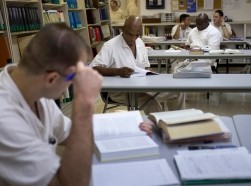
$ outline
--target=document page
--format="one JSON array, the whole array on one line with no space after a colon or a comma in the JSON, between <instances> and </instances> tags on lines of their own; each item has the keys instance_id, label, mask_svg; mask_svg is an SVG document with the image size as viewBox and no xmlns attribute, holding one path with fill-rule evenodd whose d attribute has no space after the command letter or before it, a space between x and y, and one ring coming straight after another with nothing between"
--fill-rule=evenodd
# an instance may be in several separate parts
<instances>
[{"instance_id":1,"label":"document page","mask_svg":"<svg viewBox=\"0 0 251 186\"><path fill-rule=\"evenodd\" d=\"M239 148L230 148L232 149L206 150L201 150L195 151L199 153L189 153L189 150L186 154L185 152L175 155L175 160L181 176L182 181L209 179L207 180L220 180L247 179L251 179L251 157L249 153L245 150L239 150Z\"/></svg>"},{"instance_id":2,"label":"document page","mask_svg":"<svg viewBox=\"0 0 251 186\"><path fill-rule=\"evenodd\" d=\"M121 153L126 153L126 151L134 149L146 149L150 147L153 147L158 148L158 146L149 136L145 135L146 136L139 136L123 138L111 139L104 140L98 141L95 142L96 145L100 151L100 152L105 153L109 152L110 153L120 151L124 151Z\"/></svg>"},{"instance_id":3,"label":"document page","mask_svg":"<svg viewBox=\"0 0 251 186\"><path fill-rule=\"evenodd\" d=\"M145 135L145 132L144 132L139 129L139 124L144 121L139 111L131 111L129 112L119 112L103 114L95 114L93 118L93 126L94 136L95 140L106 139L116 138L121 137L125 137L139 135Z\"/></svg>"},{"instance_id":4,"label":"document page","mask_svg":"<svg viewBox=\"0 0 251 186\"><path fill-rule=\"evenodd\" d=\"M165 159L160 159L156 160L141 161L133 162L119 163L113 164L109 164L93 165L92 171L93 179L93 186L122 186L137 185L141 186L148 185L170 185L179 184L178 180L172 171Z\"/></svg>"}]
</instances>

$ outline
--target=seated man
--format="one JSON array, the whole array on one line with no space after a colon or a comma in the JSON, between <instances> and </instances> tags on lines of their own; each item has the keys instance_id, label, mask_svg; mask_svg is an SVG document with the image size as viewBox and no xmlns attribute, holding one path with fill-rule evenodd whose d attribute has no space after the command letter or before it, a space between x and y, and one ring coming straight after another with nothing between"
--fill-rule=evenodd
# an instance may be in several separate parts
<instances>
[{"instance_id":1,"label":"seated man","mask_svg":"<svg viewBox=\"0 0 251 186\"><path fill-rule=\"evenodd\" d=\"M220 10L216 10L214 14L213 15L213 22L211 24L215 26L221 33L223 37L224 38L229 39L232 35L232 31L231 26L227 23L224 22L224 15L222 11Z\"/></svg>"},{"instance_id":2,"label":"seated man","mask_svg":"<svg viewBox=\"0 0 251 186\"><path fill-rule=\"evenodd\" d=\"M185 45L186 49L193 48L203 48L201 49L207 48L207 50L216 50L220 49L220 42L222 41L222 37L218 29L217 29L212 25L209 23L209 19L207 14L203 13L200 13L196 19L196 27L192 29L188 36L188 38ZM212 65L210 66L214 66L215 65L214 62L216 62L209 59L205 59ZM174 67L174 70L181 65L183 64L181 63L180 63Z\"/></svg>"},{"instance_id":3,"label":"seated man","mask_svg":"<svg viewBox=\"0 0 251 186\"><path fill-rule=\"evenodd\" d=\"M176 25L172 28L172 32L171 33L172 39L186 40L190 31L191 31L190 24L190 15L186 14L181 14L180 17L180 23Z\"/></svg>"},{"instance_id":4,"label":"seated man","mask_svg":"<svg viewBox=\"0 0 251 186\"><path fill-rule=\"evenodd\" d=\"M105 76L113 76L130 77L136 67L147 69L150 67L147 50L143 42L139 37L142 32L142 23L140 17L130 16L125 20L123 34L117 36L105 43L100 51L96 56L90 65L95 69ZM167 104L167 100L174 103L169 105L168 104L169 109L177 109L178 104L177 100L178 98L177 94L165 93L161 93L155 98L153 98L154 93L138 93L138 101L139 105L141 105L150 98L152 98L143 109L146 114L148 114L151 112L158 112L162 110L161 103ZM123 103L127 103L126 94L121 92L117 93L111 93L110 95L112 100L118 102Z\"/></svg>"},{"instance_id":5,"label":"seated man","mask_svg":"<svg viewBox=\"0 0 251 186\"><path fill-rule=\"evenodd\" d=\"M87 59L88 53L88 47L82 38L67 26L63 24L56 23L46 25L34 36L25 49L20 61L18 65L8 65L0 74L0 129L1 133L0 148L0 185L54 186L59 185L69 185L76 186L89 185L91 170L93 151L93 138L92 121L96 100L101 88L102 78L96 71L89 67L85 67L84 63ZM70 84L74 84L74 99L72 105L72 120L65 116L57 106L53 100L61 96ZM65 145L65 149L61 159L56 153L55 150L58 144ZM139 128L145 131L151 135L151 126L146 123L142 123Z\"/></svg>"}]
</instances>

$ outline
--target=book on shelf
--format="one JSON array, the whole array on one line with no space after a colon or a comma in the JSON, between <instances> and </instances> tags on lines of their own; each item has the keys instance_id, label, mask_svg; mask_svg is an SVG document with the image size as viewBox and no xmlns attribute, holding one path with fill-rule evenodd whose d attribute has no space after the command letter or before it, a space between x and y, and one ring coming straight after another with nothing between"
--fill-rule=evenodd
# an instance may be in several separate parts
<instances>
[{"instance_id":1,"label":"book on shelf","mask_svg":"<svg viewBox=\"0 0 251 186\"><path fill-rule=\"evenodd\" d=\"M148 118L156 123L158 127L162 129L163 134L163 141L170 143L184 143L193 142L208 141L208 140L212 141L216 140L217 141L229 141L231 138L231 134L229 130L221 120L215 115L211 113L204 113L203 111L196 109L185 109L187 110L172 111L152 113L149 114Z\"/></svg>"},{"instance_id":2,"label":"book on shelf","mask_svg":"<svg viewBox=\"0 0 251 186\"><path fill-rule=\"evenodd\" d=\"M157 75L160 74L149 70L147 70L139 67L135 67L134 71L130 77L142 77L148 75Z\"/></svg>"},{"instance_id":3,"label":"book on shelf","mask_svg":"<svg viewBox=\"0 0 251 186\"><path fill-rule=\"evenodd\" d=\"M251 182L251 157L248 151L245 147L237 147L235 148L209 149L207 150L196 150L196 153L188 150L180 151L174 157L179 173L182 184L188 185L191 184L205 184L228 183L236 183Z\"/></svg>"},{"instance_id":4,"label":"book on shelf","mask_svg":"<svg viewBox=\"0 0 251 186\"><path fill-rule=\"evenodd\" d=\"M98 158L101 162L106 161L110 161L114 160L134 158L148 156L155 156L159 155L159 149L157 144L143 131L139 130L139 124L144 121L139 111L131 111L129 112L120 112L101 114L95 114L93 118L94 144L95 142L95 152Z\"/></svg>"},{"instance_id":5,"label":"book on shelf","mask_svg":"<svg viewBox=\"0 0 251 186\"><path fill-rule=\"evenodd\" d=\"M7 36L3 35L0 35L0 47L1 45L0 50L0 68L5 66L7 63L8 59L11 59L11 54L10 49L8 44L8 40Z\"/></svg>"},{"instance_id":6,"label":"book on shelf","mask_svg":"<svg viewBox=\"0 0 251 186\"><path fill-rule=\"evenodd\" d=\"M179 181L173 172L165 159L158 159L154 160L140 161L107 164L92 165L92 174L93 186L106 186L117 185L121 186L136 185L175 185L179 184Z\"/></svg>"},{"instance_id":7,"label":"book on shelf","mask_svg":"<svg viewBox=\"0 0 251 186\"><path fill-rule=\"evenodd\" d=\"M101 25L101 29L102 37L103 39L108 38L111 36L110 28L108 24L104 25Z\"/></svg>"}]
</instances>

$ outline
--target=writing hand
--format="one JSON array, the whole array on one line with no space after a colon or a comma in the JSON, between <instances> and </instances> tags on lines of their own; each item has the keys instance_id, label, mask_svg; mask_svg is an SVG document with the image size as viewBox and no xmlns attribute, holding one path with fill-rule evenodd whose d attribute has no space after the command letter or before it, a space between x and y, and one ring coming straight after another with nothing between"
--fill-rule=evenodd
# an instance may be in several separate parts
<instances>
[{"instance_id":1,"label":"writing hand","mask_svg":"<svg viewBox=\"0 0 251 186\"><path fill-rule=\"evenodd\" d=\"M128 67L123 67L118 69L118 74L119 76L129 78L133 72L134 70Z\"/></svg>"}]
</instances>

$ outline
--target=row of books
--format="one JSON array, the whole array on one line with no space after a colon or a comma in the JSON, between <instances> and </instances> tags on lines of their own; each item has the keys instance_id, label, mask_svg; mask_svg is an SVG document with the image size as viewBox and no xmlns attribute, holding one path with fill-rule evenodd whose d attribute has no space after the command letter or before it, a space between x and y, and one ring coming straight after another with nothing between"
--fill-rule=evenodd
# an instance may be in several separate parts
<instances>
[{"instance_id":1,"label":"row of books","mask_svg":"<svg viewBox=\"0 0 251 186\"><path fill-rule=\"evenodd\" d=\"M97 19L95 15L95 12L92 10L88 10L86 11L87 19L88 24L96 24L97 23Z\"/></svg>"},{"instance_id":2,"label":"row of books","mask_svg":"<svg viewBox=\"0 0 251 186\"><path fill-rule=\"evenodd\" d=\"M76 29L77 28L81 28L82 26L81 20L79 14L79 12L70 12L68 13L69 17L70 23L71 28Z\"/></svg>"},{"instance_id":3,"label":"row of books","mask_svg":"<svg viewBox=\"0 0 251 186\"><path fill-rule=\"evenodd\" d=\"M60 0L42 0L42 3L49 3L56 4L60 4Z\"/></svg>"},{"instance_id":4,"label":"row of books","mask_svg":"<svg viewBox=\"0 0 251 186\"><path fill-rule=\"evenodd\" d=\"M8 7L8 12L10 28L11 32L27 31L34 30L39 30L41 27L41 23L38 14L38 9L33 7Z\"/></svg>"},{"instance_id":5,"label":"row of books","mask_svg":"<svg viewBox=\"0 0 251 186\"><path fill-rule=\"evenodd\" d=\"M100 10L99 8L100 14L100 20L108 20L109 18L108 9L106 8L101 8Z\"/></svg>"},{"instance_id":6,"label":"row of books","mask_svg":"<svg viewBox=\"0 0 251 186\"><path fill-rule=\"evenodd\" d=\"M6 30L4 21L2 11L0 8L0 30L5 30L5 28Z\"/></svg>"},{"instance_id":7,"label":"row of books","mask_svg":"<svg viewBox=\"0 0 251 186\"><path fill-rule=\"evenodd\" d=\"M102 40L102 34L101 36L100 26L96 26L94 27L88 27L89 35L91 44L93 44Z\"/></svg>"},{"instance_id":8,"label":"row of books","mask_svg":"<svg viewBox=\"0 0 251 186\"><path fill-rule=\"evenodd\" d=\"M91 0L85 0L85 7L88 8L94 8L93 1Z\"/></svg>"},{"instance_id":9,"label":"row of books","mask_svg":"<svg viewBox=\"0 0 251 186\"><path fill-rule=\"evenodd\" d=\"M68 7L69 8L78 8L78 5L77 0L66 0Z\"/></svg>"},{"instance_id":10,"label":"row of books","mask_svg":"<svg viewBox=\"0 0 251 186\"><path fill-rule=\"evenodd\" d=\"M64 16L63 12L62 12L55 10L44 10L43 12L43 16L45 23L46 24L50 23L61 22L59 23L65 22Z\"/></svg>"}]
</instances>

